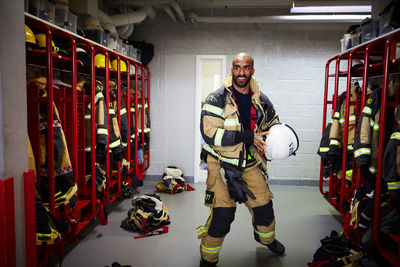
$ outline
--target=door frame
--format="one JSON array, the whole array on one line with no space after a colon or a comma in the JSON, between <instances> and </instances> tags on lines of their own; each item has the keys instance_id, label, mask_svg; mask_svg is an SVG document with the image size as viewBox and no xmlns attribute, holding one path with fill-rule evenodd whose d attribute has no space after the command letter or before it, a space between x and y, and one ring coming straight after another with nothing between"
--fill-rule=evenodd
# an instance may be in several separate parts
<instances>
[{"instance_id":1,"label":"door frame","mask_svg":"<svg viewBox=\"0 0 400 267\"><path fill-rule=\"evenodd\" d=\"M202 182L206 182L206 171L201 172L199 167L200 163L201 141L200 143L201 138L200 127L201 105L202 87L201 81L202 83L202 60L211 59L217 59L222 60L221 73L221 80L226 76L226 55L196 55L196 81L195 104L195 121L194 150L194 183Z\"/></svg>"}]
</instances>

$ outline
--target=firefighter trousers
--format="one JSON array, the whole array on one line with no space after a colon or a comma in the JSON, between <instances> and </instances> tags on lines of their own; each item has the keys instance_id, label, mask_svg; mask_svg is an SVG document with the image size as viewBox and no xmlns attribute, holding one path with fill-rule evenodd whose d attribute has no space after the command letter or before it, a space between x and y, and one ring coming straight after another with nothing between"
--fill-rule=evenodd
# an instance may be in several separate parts
<instances>
[{"instance_id":1,"label":"firefighter trousers","mask_svg":"<svg viewBox=\"0 0 400 267\"><path fill-rule=\"evenodd\" d=\"M230 230L230 226L234 219L236 208L236 202L230 198L228 188L223 179L220 172L220 163L214 158L208 155L207 160L208 172L206 193L205 198L205 205L210 207L210 215L207 220L206 225L198 227L197 232L198 238L201 238L200 253L202 258L207 261L213 263L218 262L220 252L224 238ZM273 196L269 189L265 178L260 167L255 165L244 170L242 176L247 185L249 190L255 195L256 199L248 198L245 204L248 208L252 218L254 238L258 242L265 245L273 242L275 238L275 222L272 201Z\"/></svg>"}]
</instances>

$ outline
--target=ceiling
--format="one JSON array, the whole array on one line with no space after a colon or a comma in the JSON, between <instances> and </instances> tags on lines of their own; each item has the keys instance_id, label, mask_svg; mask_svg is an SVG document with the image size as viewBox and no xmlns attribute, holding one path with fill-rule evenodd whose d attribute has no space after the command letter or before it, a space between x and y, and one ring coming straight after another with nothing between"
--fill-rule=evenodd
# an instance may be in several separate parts
<instances>
[{"instance_id":1,"label":"ceiling","mask_svg":"<svg viewBox=\"0 0 400 267\"><path fill-rule=\"evenodd\" d=\"M151 6L156 13L156 18L164 17L168 17L176 23L190 22L226 22L230 23L235 22L235 18L239 18L238 22L252 23L275 22L273 17L280 16L290 15L290 8L293 7L293 0L99 0L99 5L109 14L113 14L129 12L142 8ZM372 0L294 0L295 7L302 6L332 6L355 5L371 5ZM250 20L247 18L255 18Z\"/></svg>"}]
</instances>

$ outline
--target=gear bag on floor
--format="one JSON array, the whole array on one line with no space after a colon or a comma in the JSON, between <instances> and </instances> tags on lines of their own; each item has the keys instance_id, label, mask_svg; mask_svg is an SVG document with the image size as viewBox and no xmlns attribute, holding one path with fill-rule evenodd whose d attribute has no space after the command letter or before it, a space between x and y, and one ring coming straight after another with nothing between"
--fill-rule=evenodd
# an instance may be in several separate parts
<instances>
[{"instance_id":1,"label":"gear bag on floor","mask_svg":"<svg viewBox=\"0 0 400 267\"><path fill-rule=\"evenodd\" d=\"M179 193L183 191L191 191L196 190L188 184L184 178L183 172L180 168L173 166L169 166L164 169L164 173L162 177L162 182L158 183L156 186L157 191L160 192L164 192L168 193L173 194Z\"/></svg>"},{"instance_id":2,"label":"gear bag on floor","mask_svg":"<svg viewBox=\"0 0 400 267\"><path fill-rule=\"evenodd\" d=\"M128 211L127 218L122 221L121 226L123 228L126 230L143 234L144 235L136 236L133 238L141 238L153 235L168 233L168 227L166 226L170 224L170 219L168 211L166 205L161 201L160 197L156 194L147 194L135 197L134 197L132 201L132 208Z\"/></svg>"}]
</instances>

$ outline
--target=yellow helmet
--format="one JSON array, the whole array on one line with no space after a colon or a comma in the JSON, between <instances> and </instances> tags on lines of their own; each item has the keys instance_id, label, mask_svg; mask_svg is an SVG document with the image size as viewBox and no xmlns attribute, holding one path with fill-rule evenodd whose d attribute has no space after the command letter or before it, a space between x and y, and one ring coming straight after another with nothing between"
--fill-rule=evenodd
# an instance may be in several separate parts
<instances>
[{"instance_id":1,"label":"yellow helmet","mask_svg":"<svg viewBox=\"0 0 400 267\"><path fill-rule=\"evenodd\" d=\"M160 182L156 184L156 188L158 192L164 192L165 190L165 186L163 182Z\"/></svg>"},{"instance_id":2,"label":"yellow helmet","mask_svg":"<svg viewBox=\"0 0 400 267\"><path fill-rule=\"evenodd\" d=\"M95 66L97 66L105 68L105 55L100 53L98 54L96 54L95 59ZM112 68L110 62L109 60L109 68Z\"/></svg>"},{"instance_id":3,"label":"yellow helmet","mask_svg":"<svg viewBox=\"0 0 400 267\"><path fill-rule=\"evenodd\" d=\"M38 44L40 48L42 48L46 49L46 35L43 33L38 33L40 34L35 34L36 40L37 40L37 44ZM52 49L54 53L57 53L59 50L59 48L55 46L54 42L52 40Z\"/></svg>"},{"instance_id":4,"label":"yellow helmet","mask_svg":"<svg viewBox=\"0 0 400 267\"><path fill-rule=\"evenodd\" d=\"M121 72L125 72L127 71L127 67L125 62L122 60L120 60L120 70ZM113 59L111 63L112 67L113 70L117 71L118 62L117 59Z\"/></svg>"},{"instance_id":5,"label":"yellow helmet","mask_svg":"<svg viewBox=\"0 0 400 267\"><path fill-rule=\"evenodd\" d=\"M34 34L30 28L25 24L25 42L29 43L36 44L36 39Z\"/></svg>"}]
</instances>

